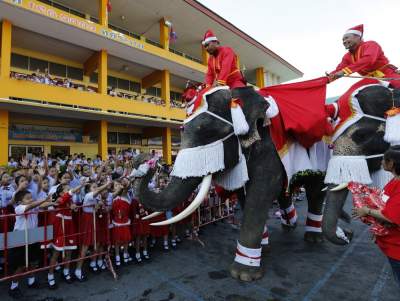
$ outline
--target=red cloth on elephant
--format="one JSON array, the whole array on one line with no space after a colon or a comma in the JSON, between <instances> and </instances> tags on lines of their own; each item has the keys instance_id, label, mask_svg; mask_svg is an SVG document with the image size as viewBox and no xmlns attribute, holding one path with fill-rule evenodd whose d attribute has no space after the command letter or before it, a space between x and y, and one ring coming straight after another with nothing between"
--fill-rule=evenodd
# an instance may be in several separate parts
<instances>
[{"instance_id":1,"label":"red cloth on elephant","mask_svg":"<svg viewBox=\"0 0 400 301\"><path fill-rule=\"evenodd\" d=\"M351 74L356 72L363 76L367 75L377 77L383 77L398 78L400 79L400 74L395 73L395 67L389 64L389 61L385 55L380 45L374 41L361 41L354 53L349 52L344 55L341 62L331 74L341 71L345 72L345 74ZM389 81L394 88L400 88L400 80Z\"/></svg>"},{"instance_id":2,"label":"red cloth on elephant","mask_svg":"<svg viewBox=\"0 0 400 301\"><path fill-rule=\"evenodd\" d=\"M279 108L279 115L271 119L271 133L274 143L279 151L286 143L287 139L286 134L290 135L307 149L317 142L321 141L322 137L328 134L326 125L328 121L325 107L326 87L328 81L327 77L322 77L311 80L294 83L277 85L263 88L258 91L263 97L272 96L275 100Z\"/></svg>"},{"instance_id":3,"label":"red cloth on elephant","mask_svg":"<svg viewBox=\"0 0 400 301\"><path fill-rule=\"evenodd\" d=\"M231 89L239 87L246 87L246 82L242 75L238 65L238 60L236 55L233 50L229 47L219 46L217 50L215 55L210 55L208 61L208 68L205 79L206 86L211 86L215 81L221 85L228 85Z\"/></svg>"}]
</instances>

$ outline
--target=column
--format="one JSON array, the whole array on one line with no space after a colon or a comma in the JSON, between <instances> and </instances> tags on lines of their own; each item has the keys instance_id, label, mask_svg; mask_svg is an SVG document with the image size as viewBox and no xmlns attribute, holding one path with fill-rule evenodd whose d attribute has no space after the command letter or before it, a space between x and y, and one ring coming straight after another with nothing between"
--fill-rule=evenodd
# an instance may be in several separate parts
<instances>
[{"instance_id":1,"label":"column","mask_svg":"<svg viewBox=\"0 0 400 301\"><path fill-rule=\"evenodd\" d=\"M12 24L7 20L3 20L1 28L1 56L0 77L3 78L9 78L10 74L11 56L11 40Z\"/></svg>"},{"instance_id":2,"label":"column","mask_svg":"<svg viewBox=\"0 0 400 301\"><path fill-rule=\"evenodd\" d=\"M159 21L160 29L160 43L163 49L168 50L169 50L169 28L165 23L165 19L163 18Z\"/></svg>"},{"instance_id":3,"label":"column","mask_svg":"<svg viewBox=\"0 0 400 301\"><path fill-rule=\"evenodd\" d=\"M104 120L100 120L98 124L98 154L101 156L102 160L106 160L107 159L108 151L108 134L107 136L108 130L108 122Z\"/></svg>"},{"instance_id":4,"label":"column","mask_svg":"<svg viewBox=\"0 0 400 301\"><path fill-rule=\"evenodd\" d=\"M0 144L2 149L0 152L0 166L6 166L8 162L8 148L9 144L8 140L9 124L9 112L6 110L0 110Z\"/></svg>"},{"instance_id":5,"label":"column","mask_svg":"<svg viewBox=\"0 0 400 301\"><path fill-rule=\"evenodd\" d=\"M260 88L265 87L264 74L264 68L262 67L258 67L260 68L256 68L256 86Z\"/></svg>"},{"instance_id":6,"label":"column","mask_svg":"<svg viewBox=\"0 0 400 301\"><path fill-rule=\"evenodd\" d=\"M163 131L162 139L163 153L163 158L165 162L169 165L172 164L172 143L171 128L164 128Z\"/></svg>"},{"instance_id":7,"label":"column","mask_svg":"<svg viewBox=\"0 0 400 301\"><path fill-rule=\"evenodd\" d=\"M107 70L108 66L107 59L107 51L102 49L99 53L98 75L98 93L100 93L106 95L107 93L107 76L108 72Z\"/></svg>"},{"instance_id":8,"label":"column","mask_svg":"<svg viewBox=\"0 0 400 301\"><path fill-rule=\"evenodd\" d=\"M203 65L207 65L206 66L208 65L208 61L209 55L205 48L202 46L201 45L202 49L202 61Z\"/></svg>"},{"instance_id":9,"label":"column","mask_svg":"<svg viewBox=\"0 0 400 301\"><path fill-rule=\"evenodd\" d=\"M162 70L161 73L161 97L165 102L166 108L170 108L170 74L168 70Z\"/></svg>"},{"instance_id":10,"label":"column","mask_svg":"<svg viewBox=\"0 0 400 301\"><path fill-rule=\"evenodd\" d=\"M107 4L108 0L99 0L99 13L98 17L99 21L99 24L103 26L108 27L108 17Z\"/></svg>"}]
</instances>

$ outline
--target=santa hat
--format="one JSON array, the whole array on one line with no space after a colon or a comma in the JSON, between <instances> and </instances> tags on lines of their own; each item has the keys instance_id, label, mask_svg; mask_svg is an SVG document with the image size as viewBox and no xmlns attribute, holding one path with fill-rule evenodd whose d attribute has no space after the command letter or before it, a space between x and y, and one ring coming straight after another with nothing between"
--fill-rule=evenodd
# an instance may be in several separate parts
<instances>
[{"instance_id":1,"label":"santa hat","mask_svg":"<svg viewBox=\"0 0 400 301\"><path fill-rule=\"evenodd\" d=\"M359 24L361 25L358 25L354 27L348 29L345 33L346 34L352 34L357 35L361 37L363 36L363 24Z\"/></svg>"},{"instance_id":2,"label":"santa hat","mask_svg":"<svg viewBox=\"0 0 400 301\"><path fill-rule=\"evenodd\" d=\"M202 41L202 44L203 46L208 43L212 41L218 41L217 37L215 36L213 32L209 29L210 30L207 30Z\"/></svg>"}]
</instances>

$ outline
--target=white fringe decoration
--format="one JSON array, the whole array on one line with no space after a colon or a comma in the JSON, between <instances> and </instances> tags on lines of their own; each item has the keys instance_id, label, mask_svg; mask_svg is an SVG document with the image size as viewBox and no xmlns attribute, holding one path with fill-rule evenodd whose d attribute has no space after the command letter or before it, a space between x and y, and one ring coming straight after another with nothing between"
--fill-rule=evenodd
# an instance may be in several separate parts
<instances>
[{"instance_id":1,"label":"white fringe decoration","mask_svg":"<svg viewBox=\"0 0 400 301\"><path fill-rule=\"evenodd\" d=\"M384 140L392 145L399 145L400 143L400 114L399 114L392 116L388 116L386 120L386 124Z\"/></svg>"},{"instance_id":2,"label":"white fringe decoration","mask_svg":"<svg viewBox=\"0 0 400 301\"><path fill-rule=\"evenodd\" d=\"M223 139L222 139L215 142L205 145L192 148L188 148L180 150L178 154L171 175L182 178L193 177L201 177L224 169L224 152Z\"/></svg>"},{"instance_id":3,"label":"white fringe decoration","mask_svg":"<svg viewBox=\"0 0 400 301\"><path fill-rule=\"evenodd\" d=\"M235 135L243 135L247 134L249 130L249 126L246 120L245 116L241 107L239 104L234 104L232 105L231 106L231 113L233 126Z\"/></svg>"},{"instance_id":4,"label":"white fringe decoration","mask_svg":"<svg viewBox=\"0 0 400 301\"><path fill-rule=\"evenodd\" d=\"M232 191L244 186L249 179L246 160L244 155L240 154L239 162L235 167L229 170L223 172L215 178L215 182L220 186L224 188L225 190Z\"/></svg>"},{"instance_id":5,"label":"white fringe decoration","mask_svg":"<svg viewBox=\"0 0 400 301\"><path fill-rule=\"evenodd\" d=\"M329 162L324 183L337 184L348 183L352 181L357 182L363 184L371 184L372 182L369 172L367 162L365 156L333 156Z\"/></svg>"},{"instance_id":6,"label":"white fringe decoration","mask_svg":"<svg viewBox=\"0 0 400 301\"><path fill-rule=\"evenodd\" d=\"M373 173L372 173L371 177L373 182L373 186L377 187L378 188L383 189L386 184L393 178L393 174L382 169L381 169L377 171Z\"/></svg>"}]
</instances>

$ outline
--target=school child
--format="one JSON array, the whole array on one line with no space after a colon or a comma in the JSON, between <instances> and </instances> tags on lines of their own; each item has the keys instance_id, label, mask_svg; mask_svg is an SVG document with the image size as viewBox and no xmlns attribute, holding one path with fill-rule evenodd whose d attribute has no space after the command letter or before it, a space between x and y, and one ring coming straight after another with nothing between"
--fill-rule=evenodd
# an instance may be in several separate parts
<instances>
[{"instance_id":1,"label":"school child","mask_svg":"<svg viewBox=\"0 0 400 301\"><path fill-rule=\"evenodd\" d=\"M77 263L75 271L75 277L85 279L86 277L82 272L82 266L87 253L88 249L93 246L96 251L97 249L97 242L98 236L97 229L95 230L96 215L96 211L98 207L99 199L98 197L101 192L109 187L111 183L107 182L105 185L99 186L95 183L87 183L85 186L85 195L83 203L82 216L80 232L80 241L81 245L80 252L80 259ZM93 272L98 272L96 257L93 257L90 263L90 267ZM94 236L94 235L96 235L96 241Z\"/></svg>"},{"instance_id":2,"label":"school child","mask_svg":"<svg viewBox=\"0 0 400 301\"><path fill-rule=\"evenodd\" d=\"M35 228L38 226L37 210L34 209L40 206L47 206L51 203L49 198L38 201L32 201L32 195L28 190L24 189L16 192L14 197L16 220L14 227L14 231L24 231ZM26 246L21 246L16 248L11 248L9 251L9 262L10 268L16 274L23 272L26 267L25 259L26 261ZM39 253L38 244L36 243L28 246L28 256L29 266L31 267L33 262L37 261L39 258ZM18 281L12 280L9 291L9 295L15 298L18 298L22 296L22 292L20 290ZM28 279L28 287L33 288L39 286L34 276L30 276Z\"/></svg>"},{"instance_id":3,"label":"school child","mask_svg":"<svg viewBox=\"0 0 400 301\"><path fill-rule=\"evenodd\" d=\"M133 220L132 227L132 235L135 240L135 252L136 250L135 258L138 264L142 262L140 250L142 246L143 249L143 255L144 259L149 260L150 256L148 252L148 238L150 234L150 222L147 220L143 220L143 218L150 214L148 212L144 207L137 199L133 199L131 209L132 213L131 216Z\"/></svg>"}]
</instances>

